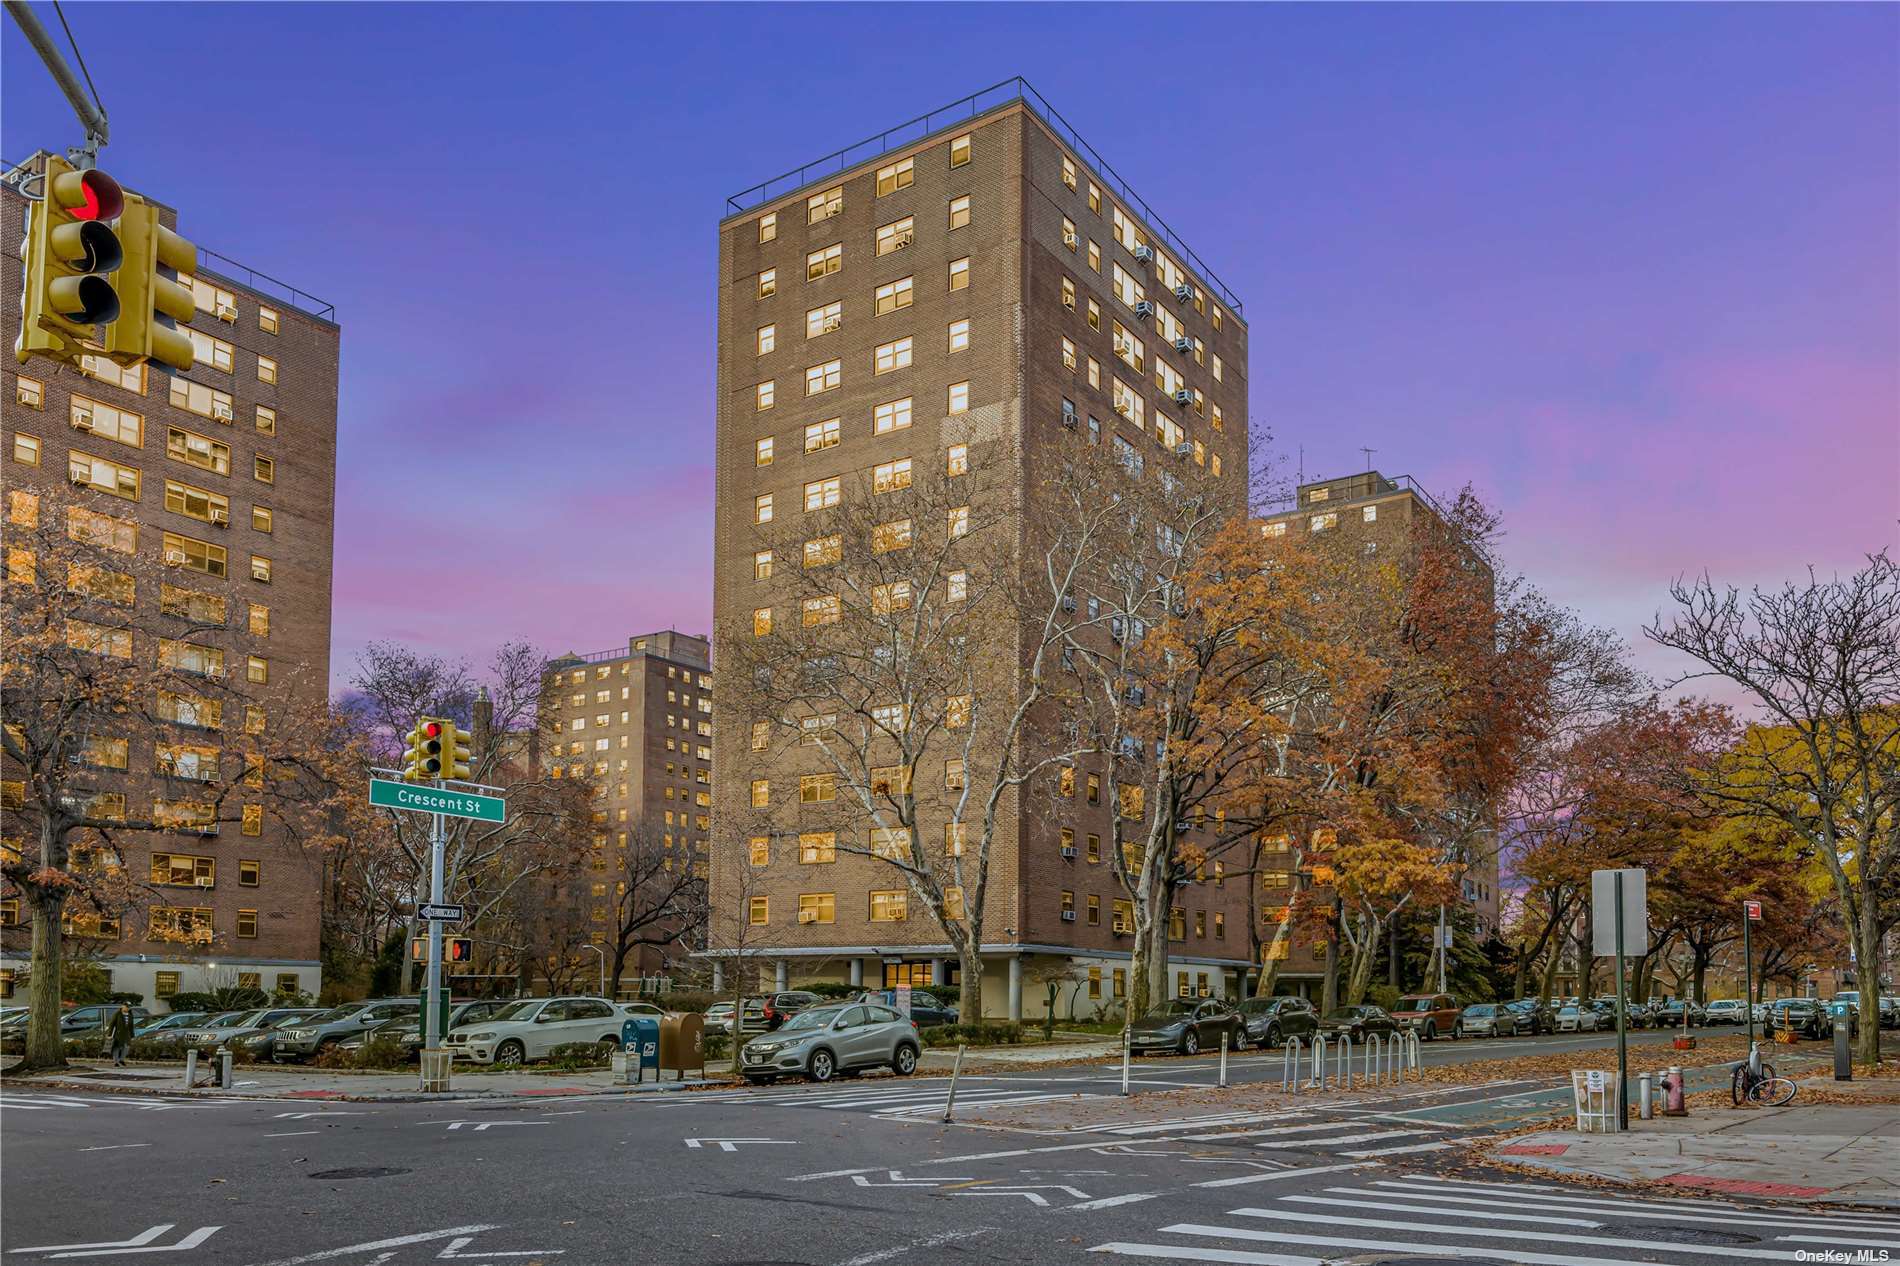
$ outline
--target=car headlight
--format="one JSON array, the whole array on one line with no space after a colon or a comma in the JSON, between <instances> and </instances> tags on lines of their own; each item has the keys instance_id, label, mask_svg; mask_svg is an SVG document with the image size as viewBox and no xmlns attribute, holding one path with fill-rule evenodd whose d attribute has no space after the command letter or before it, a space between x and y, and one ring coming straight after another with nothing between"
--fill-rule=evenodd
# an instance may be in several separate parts
<instances>
[{"instance_id":1,"label":"car headlight","mask_svg":"<svg viewBox=\"0 0 1900 1266\"><path fill-rule=\"evenodd\" d=\"M495 1037L495 1033L488 1031L481 1031L462 1035L465 1039L471 1041L486 1041Z\"/></svg>"}]
</instances>

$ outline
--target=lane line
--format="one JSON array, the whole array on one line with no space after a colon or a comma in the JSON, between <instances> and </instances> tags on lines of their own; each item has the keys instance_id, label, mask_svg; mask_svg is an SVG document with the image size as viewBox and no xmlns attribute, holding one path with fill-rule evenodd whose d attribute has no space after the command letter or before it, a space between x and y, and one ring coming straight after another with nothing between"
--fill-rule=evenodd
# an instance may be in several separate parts
<instances>
[{"instance_id":1,"label":"lane line","mask_svg":"<svg viewBox=\"0 0 1900 1266\"><path fill-rule=\"evenodd\" d=\"M1389 1130L1326 1139L1271 1141L1253 1144L1256 1148L1278 1150L1306 1149L1318 1146L1328 1147L1393 1138L1414 1136L1414 1132L1406 1130Z\"/></svg>"},{"instance_id":2,"label":"lane line","mask_svg":"<svg viewBox=\"0 0 1900 1266\"><path fill-rule=\"evenodd\" d=\"M154 1146L150 1143L132 1143L134 1144L106 1145L76 1149L81 1152L94 1152L110 1150L119 1150Z\"/></svg>"},{"instance_id":3,"label":"lane line","mask_svg":"<svg viewBox=\"0 0 1900 1266\"><path fill-rule=\"evenodd\" d=\"M271 1138L293 1137L318 1134L322 1131L312 1130L308 1131L302 1131L278 1133L267 1134L262 1137Z\"/></svg>"},{"instance_id":4,"label":"lane line","mask_svg":"<svg viewBox=\"0 0 1900 1266\"><path fill-rule=\"evenodd\" d=\"M1344 1151L1343 1155L1360 1158L1427 1152L1451 1149L1455 1144L1442 1141L1435 1141L1417 1144L1394 1146L1385 1148Z\"/></svg>"},{"instance_id":5,"label":"lane line","mask_svg":"<svg viewBox=\"0 0 1900 1266\"><path fill-rule=\"evenodd\" d=\"M1321 1174L1340 1172L1370 1167L1379 1168L1376 1161L1359 1161L1333 1165L1299 1168L1194 1183L1190 1186L1201 1188L1221 1188Z\"/></svg>"},{"instance_id":6,"label":"lane line","mask_svg":"<svg viewBox=\"0 0 1900 1266\"><path fill-rule=\"evenodd\" d=\"M1137 1203L1157 1198L1164 1193L1135 1193L1099 1199L1066 1207L1065 1211L1072 1212L1089 1211Z\"/></svg>"},{"instance_id":7,"label":"lane line","mask_svg":"<svg viewBox=\"0 0 1900 1266\"><path fill-rule=\"evenodd\" d=\"M838 1266L869 1266L921 1249L935 1248L958 1240L971 1238L988 1233L992 1228L980 1227L966 1230L953 1230L882 1250L878 1250L845 1260Z\"/></svg>"},{"instance_id":8,"label":"lane line","mask_svg":"<svg viewBox=\"0 0 1900 1266\"><path fill-rule=\"evenodd\" d=\"M1900 1225L1858 1220L1851 1216L1843 1220L1817 1214L1801 1217L1751 1210L1725 1208L1717 1201L1687 1206L1661 1206L1638 1200L1614 1200L1522 1193L1508 1199L1448 1194L1444 1188L1397 1181L1377 1181L1371 1184L1398 1198L1410 1198L1448 1204L1480 1206L1469 1213L1474 1217L1486 1217L1481 1208L1544 1208L1560 1212L1574 1212L1634 1218L1667 1219L1728 1225L1739 1223L1771 1228L1785 1226L1799 1229L1832 1228L1847 1231L1884 1231L1900 1236ZM1338 1194L1372 1195L1381 1193L1343 1188L1328 1188Z\"/></svg>"},{"instance_id":9,"label":"lane line","mask_svg":"<svg viewBox=\"0 0 1900 1266\"><path fill-rule=\"evenodd\" d=\"M1397 1213L1422 1214L1429 1218L1439 1214L1429 1205L1396 1203L1362 1199L1345 1200L1323 1196L1290 1195L1279 1197L1282 1203L1308 1204L1341 1209L1374 1209ZM1603 1229L1604 1223L1585 1218L1530 1214L1487 1213L1480 1216L1488 1220L1569 1226L1593 1230Z\"/></svg>"},{"instance_id":10,"label":"lane line","mask_svg":"<svg viewBox=\"0 0 1900 1266\"><path fill-rule=\"evenodd\" d=\"M311 1253L291 1258L274 1260L261 1266L303 1266L307 1263L357 1255L387 1249L396 1249L414 1244L466 1235L474 1235L501 1228L500 1224L473 1224L390 1238Z\"/></svg>"},{"instance_id":11,"label":"lane line","mask_svg":"<svg viewBox=\"0 0 1900 1266\"><path fill-rule=\"evenodd\" d=\"M1112 1242L1090 1248L1088 1252L1171 1260L1230 1264L1230 1266L1327 1266L1322 1259L1214 1248L1180 1247L1133 1242Z\"/></svg>"}]
</instances>

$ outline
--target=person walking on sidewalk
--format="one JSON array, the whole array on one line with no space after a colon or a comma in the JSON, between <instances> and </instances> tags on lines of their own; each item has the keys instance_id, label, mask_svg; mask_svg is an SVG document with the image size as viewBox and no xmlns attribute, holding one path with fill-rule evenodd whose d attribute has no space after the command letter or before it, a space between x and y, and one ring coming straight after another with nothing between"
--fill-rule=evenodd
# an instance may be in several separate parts
<instances>
[{"instance_id":1,"label":"person walking on sidewalk","mask_svg":"<svg viewBox=\"0 0 1900 1266\"><path fill-rule=\"evenodd\" d=\"M109 1022L107 1035L114 1066L124 1066L133 1035L133 1018L129 1003L122 1003Z\"/></svg>"}]
</instances>

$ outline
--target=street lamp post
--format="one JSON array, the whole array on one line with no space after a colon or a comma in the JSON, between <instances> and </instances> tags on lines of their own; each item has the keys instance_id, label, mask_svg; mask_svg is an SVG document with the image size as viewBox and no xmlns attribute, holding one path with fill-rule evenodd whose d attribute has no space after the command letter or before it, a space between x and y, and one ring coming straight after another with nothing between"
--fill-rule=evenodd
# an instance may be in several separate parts
<instances>
[{"instance_id":1,"label":"street lamp post","mask_svg":"<svg viewBox=\"0 0 1900 1266\"><path fill-rule=\"evenodd\" d=\"M606 966L604 950L599 946L589 943L584 943L583 948L595 952L600 958L599 973L599 992L601 997L606 998Z\"/></svg>"}]
</instances>

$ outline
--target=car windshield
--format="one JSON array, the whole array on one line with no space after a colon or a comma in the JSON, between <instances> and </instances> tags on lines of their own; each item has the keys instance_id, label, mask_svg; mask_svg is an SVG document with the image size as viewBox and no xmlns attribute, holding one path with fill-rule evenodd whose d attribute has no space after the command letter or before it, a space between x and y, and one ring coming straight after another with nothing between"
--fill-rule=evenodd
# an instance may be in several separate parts
<instances>
[{"instance_id":1,"label":"car windshield","mask_svg":"<svg viewBox=\"0 0 1900 1266\"><path fill-rule=\"evenodd\" d=\"M333 1008L308 1018L311 1024L328 1024L346 1019L362 1009L365 1004L357 1003Z\"/></svg>"},{"instance_id":2,"label":"car windshield","mask_svg":"<svg viewBox=\"0 0 1900 1266\"><path fill-rule=\"evenodd\" d=\"M1425 1011L1434 1009L1434 998L1427 996L1400 998L1393 1010L1399 1012L1406 1012Z\"/></svg>"},{"instance_id":3,"label":"car windshield","mask_svg":"<svg viewBox=\"0 0 1900 1266\"><path fill-rule=\"evenodd\" d=\"M544 1004L546 1000L538 999L522 999L512 1003L487 1018L491 1022L515 1021L531 1019Z\"/></svg>"},{"instance_id":4,"label":"car windshield","mask_svg":"<svg viewBox=\"0 0 1900 1266\"><path fill-rule=\"evenodd\" d=\"M311 1014L307 1012L292 1012L281 1016L269 1022L265 1027L276 1028L301 1022L311 1018Z\"/></svg>"},{"instance_id":5,"label":"car windshield","mask_svg":"<svg viewBox=\"0 0 1900 1266\"><path fill-rule=\"evenodd\" d=\"M259 1024L267 1013L267 1009L259 1009L238 1014L228 1025L223 1025L220 1027L251 1027Z\"/></svg>"},{"instance_id":6,"label":"car windshield","mask_svg":"<svg viewBox=\"0 0 1900 1266\"><path fill-rule=\"evenodd\" d=\"M1158 1005L1146 1013L1147 1018L1178 1018L1192 1015L1198 1006L1195 1002L1177 1000Z\"/></svg>"},{"instance_id":7,"label":"car windshield","mask_svg":"<svg viewBox=\"0 0 1900 1266\"><path fill-rule=\"evenodd\" d=\"M1465 1014L1474 1017L1487 1017L1494 1014L1494 1007L1487 1005L1475 1005L1466 1008Z\"/></svg>"},{"instance_id":8,"label":"car windshield","mask_svg":"<svg viewBox=\"0 0 1900 1266\"><path fill-rule=\"evenodd\" d=\"M828 1008L802 1011L788 1019L780 1028L779 1032L791 1032L818 1029L823 1028L843 1011L838 1008Z\"/></svg>"}]
</instances>

